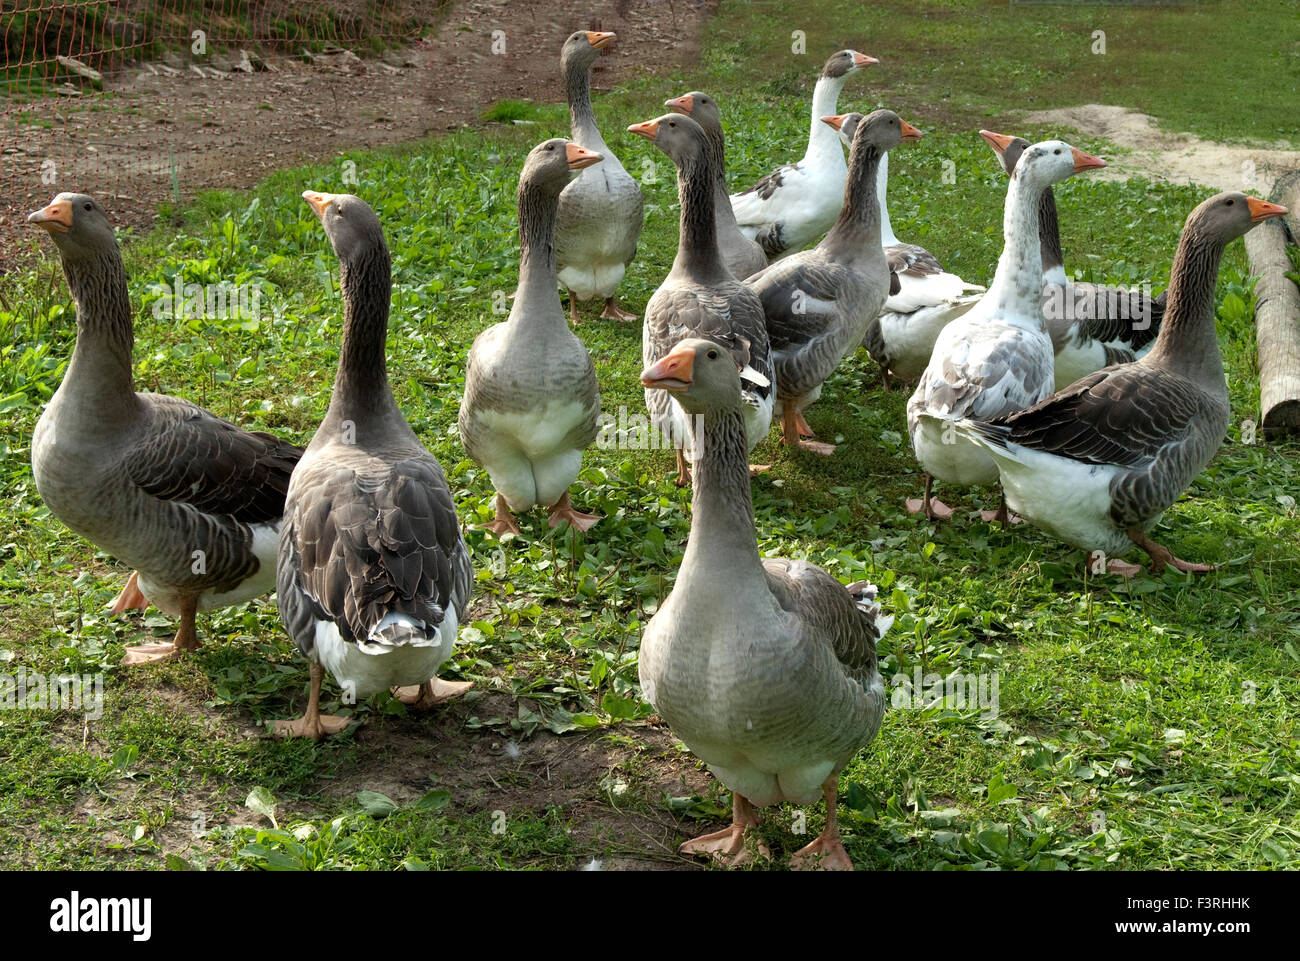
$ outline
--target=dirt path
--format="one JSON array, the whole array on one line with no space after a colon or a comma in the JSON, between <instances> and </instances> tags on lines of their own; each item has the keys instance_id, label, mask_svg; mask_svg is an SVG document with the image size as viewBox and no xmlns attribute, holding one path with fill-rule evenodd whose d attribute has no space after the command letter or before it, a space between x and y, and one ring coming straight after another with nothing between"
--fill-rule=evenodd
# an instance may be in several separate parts
<instances>
[{"instance_id":1,"label":"dirt path","mask_svg":"<svg viewBox=\"0 0 1300 961\"><path fill-rule=\"evenodd\" d=\"M1151 116L1119 106L1089 104L1070 108L1026 113L1026 122L1068 126L1088 135L1102 137L1125 149L1125 153L1114 158L1105 157L1110 166L1097 174L1108 179L1124 179L1140 176L1182 184L1197 183L1219 190L1241 190L1268 196L1277 178L1286 171L1300 169L1300 153L1285 144L1271 146L1229 146L1188 134L1162 131Z\"/></svg>"},{"instance_id":2,"label":"dirt path","mask_svg":"<svg viewBox=\"0 0 1300 961\"><path fill-rule=\"evenodd\" d=\"M383 60L344 58L332 65L267 54L271 69L255 73L211 72L203 77L175 55L168 57L174 74L156 65L136 65L106 79L107 95L49 99L25 107L0 106L0 259L27 235L21 218L60 190L81 190L99 196L117 222L148 227L161 203L205 189L250 187L275 169L329 158L342 151L407 141L474 122L491 103L506 98L552 101L563 99L557 55L566 33L579 28L613 29L620 37L592 72L595 89L608 88L643 72L661 72L694 61L699 30L713 4L708 0L563 2L559 0L454 0L430 40L408 50L389 52ZM505 55L493 54L493 31L504 31Z\"/></svg>"}]
</instances>

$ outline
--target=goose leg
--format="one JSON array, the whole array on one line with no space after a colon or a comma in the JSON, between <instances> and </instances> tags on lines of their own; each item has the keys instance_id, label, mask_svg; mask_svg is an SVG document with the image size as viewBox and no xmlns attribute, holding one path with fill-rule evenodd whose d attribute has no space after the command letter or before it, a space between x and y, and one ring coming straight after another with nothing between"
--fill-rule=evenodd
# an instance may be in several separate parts
<instances>
[{"instance_id":1,"label":"goose leg","mask_svg":"<svg viewBox=\"0 0 1300 961\"><path fill-rule=\"evenodd\" d=\"M191 653L197 650L200 644L198 639L195 621L198 598L195 594L181 599L180 622L172 643L158 642L128 647L121 663L122 666L137 666L173 658L185 653Z\"/></svg>"},{"instance_id":2,"label":"goose leg","mask_svg":"<svg viewBox=\"0 0 1300 961\"><path fill-rule=\"evenodd\" d=\"M1215 565L1190 562L1177 558L1171 551L1155 542L1139 529L1135 527L1127 531L1127 536L1150 556L1152 573L1161 574L1167 564L1180 571L1194 573L1208 573L1217 569Z\"/></svg>"},{"instance_id":3,"label":"goose leg","mask_svg":"<svg viewBox=\"0 0 1300 961\"><path fill-rule=\"evenodd\" d=\"M798 447L827 457L835 451L835 445L800 438L799 422L802 417L792 404L787 404L783 406L782 421L782 443L788 447Z\"/></svg>"},{"instance_id":4,"label":"goose leg","mask_svg":"<svg viewBox=\"0 0 1300 961\"><path fill-rule=\"evenodd\" d=\"M304 716L294 721L283 720L274 722L273 731L277 736L288 737L307 737L318 741L325 736L337 733L346 728L351 720L347 717L321 714L319 708L320 689L324 675L324 668L314 661L310 667L311 686L308 705Z\"/></svg>"},{"instance_id":5,"label":"goose leg","mask_svg":"<svg viewBox=\"0 0 1300 961\"><path fill-rule=\"evenodd\" d=\"M822 786L827 812L826 824L820 835L811 843L793 854L790 862L792 870L855 870L844 848L838 828L837 814L838 775L833 775Z\"/></svg>"},{"instance_id":6,"label":"goose leg","mask_svg":"<svg viewBox=\"0 0 1300 961\"><path fill-rule=\"evenodd\" d=\"M801 410L797 412L797 424L799 435L804 438L812 439L816 437L815 433L804 417Z\"/></svg>"},{"instance_id":7,"label":"goose leg","mask_svg":"<svg viewBox=\"0 0 1300 961\"><path fill-rule=\"evenodd\" d=\"M608 319L626 322L636 321L638 315L624 311L616 305L616 296L609 296L605 302L605 308L601 315L601 319Z\"/></svg>"},{"instance_id":8,"label":"goose leg","mask_svg":"<svg viewBox=\"0 0 1300 961\"><path fill-rule=\"evenodd\" d=\"M441 703L459 696L474 686L472 681L448 681L435 676L420 684L395 688L391 691L396 699L416 710L428 710Z\"/></svg>"},{"instance_id":9,"label":"goose leg","mask_svg":"<svg viewBox=\"0 0 1300 961\"><path fill-rule=\"evenodd\" d=\"M567 290L570 312L570 321L575 326L579 325L581 322L578 312L577 299L572 290Z\"/></svg>"},{"instance_id":10,"label":"goose leg","mask_svg":"<svg viewBox=\"0 0 1300 961\"><path fill-rule=\"evenodd\" d=\"M892 392L891 383L888 369L885 364L880 364L879 366L883 390L886 392Z\"/></svg>"},{"instance_id":11,"label":"goose leg","mask_svg":"<svg viewBox=\"0 0 1300 961\"><path fill-rule=\"evenodd\" d=\"M677 477L674 482L677 487L685 487L690 485L692 481L691 467L683 452L680 448L676 450L676 456L678 471Z\"/></svg>"},{"instance_id":12,"label":"goose leg","mask_svg":"<svg viewBox=\"0 0 1300 961\"><path fill-rule=\"evenodd\" d=\"M933 478L928 472L924 475L924 499L908 498L905 503L908 514L924 513L927 519L931 521L941 520L945 521L950 519L955 511L931 495Z\"/></svg>"},{"instance_id":13,"label":"goose leg","mask_svg":"<svg viewBox=\"0 0 1300 961\"><path fill-rule=\"evenodd\" d=\"M737 793L733 793L733 822L729 827L720 831L700 836L682 843L678 850L682 856L704 856L716 859L730 867L741 866L752 862L753 857L745 844L745 834L759 823L758 815L747 799ZM770 850L760 841L756 846L758 854L763 857L770 857Z\"/></svg>"},{"instance_id":14,"label":"goose leg","mask_svg":"<svg viewBox=\"0 0 1300 961\"><path fill-rule=\"evenodd\" d=\"M128 610L135 609L143 611L147 609L148 601L138 587L138 572L133 570L119 594L111 604L111 614L120 615Z\"/></svg>"},{"instance_id":15,"label":"goose leg","mask_svg":"<svg viewBox=\"0 0 1300 961\"><path fill-rule=\"evenodd\" d=\"M498 537L502 537L507 533L511 533L521 537L522 532L515 518L503 496L498 492L495 503L495 520L482 525L478 525L480 529L492 532Z\"/></svg>"},{"instance_id":16,"label":"goose leg","mask_svg":"<svg viewBox=\"0 0 1300 961\"><path fill-rule=\"evenodd\" d=\"M577 530L586 531L596 524L602 517L598 515L581 513L572 506L567 490L555 505L549 508L549 527L555 527L562 521L566 521Z\"/></svg>"},{"instance_id":17,"label":"goose leg","mask_svg":"<svg viewBox=\"0 0 1300 961\"><path fill-rule=\"evenodd\" d=\"M980 511L981 517L985 522L995 521L1004 526L1025 523L1019 515L1011 514L1008 509L1005 490L1001 490L1000 508L995 512L989 511Z\"/></svg>"}]
</instances>

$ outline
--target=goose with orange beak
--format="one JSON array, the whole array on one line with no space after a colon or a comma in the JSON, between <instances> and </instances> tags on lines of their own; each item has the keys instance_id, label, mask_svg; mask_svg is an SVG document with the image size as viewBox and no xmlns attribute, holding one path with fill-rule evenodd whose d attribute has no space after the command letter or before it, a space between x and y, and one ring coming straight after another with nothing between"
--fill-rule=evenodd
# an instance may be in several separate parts
<instances>
[{"instance_id":1,"label":"goose with orange beak","mask_svg":"<svg viewBox=\"0 0 1300 961\"><path fill-rule=\"evenodd\" d=\"M495 489L495 517L482 526L498 536L522 533L515 514L540 505L548 509L551 527L565 521L583 532L600 520L597 515L581 513L571 503L569 489L580 469L584 450L596 439L600 402L593 363L587 349L568 327L558 295L554 239L558 200L574 172L602 164L601 154L558 137L535 146L525 161L519 182L520 270L517 291L507 319L486 329L475 340L468 355L464 393L458 420L461 440L467 455L486 468Z\"/></svg>"},{"instance_id":2,"label":"goose with orange beak","mask_svg":"<svg viewBox=\"0 0 1300 961\"><path fill-rule=\"evenodd\" d=\"M795 869L853 869L836 818L839 772L878 732L886 705L876 646L893 621L876 602L877 587L863 580L847 587L820 567L803 561L760 557L756 538L747 457L741 372L727 346L697 337L683 341L640 373L645 389L670 393L697 423L699 455L693 475L691 530L672 591L646 626L640 647L639 676L644 696L678 736L733 793L732 825L682 843L681 854L711 857L733 867L770 853L753 835L760 807L782 803L806 804L825 799L827 815L824 831L790 858Z\"/></svg>"},{"instance_id":3,"label":"goose with orange beak","mask_svg":"<svg viewBox=\"0 0 1300 961\"><path fill-rule=\"evenodd\" d=\"M1150 532L1207 465L1223 442L1231 413L1215 326L1215 289L1221 256L1227 244L1263 221L1287 214L1287 208L1236 192L1225 192L1205 200L1191 212L1183 229L1170 278L1168 308L1152 351L1136 361L1104 368L1060 390L1025 411L991 421L959 420L957 433L978 444L994 458L1009 506L1025 519L1067 543L1089 552L1088 570L1134 576L1142 568L1119 558L1136 546L1146 552L1157 575L1168 565L1182 572L1207 573L1213 566L1182 560L1150 537Z\"/></svg>"},{"instance_id":4,"label":"goose with orange beak","mask_svg":"<svg viewBox=\"0 0 1300 961\"><path fill-rule=\"evenodd\" d=\"M635 254L643 222L643 198L637 181L629 175L603 137L596 122L591 104L589 72L597 57L616 39L612 32L576 31L568 37L562 48L561 65L570 112L571 141L601 156L600 162L583 171L562 192L554 230L558 279L568 292L571 322L579 324L578 302L597 298L605 301L601 318L629 322L637 316L618 307L617 290Z\"/></svg>"},{"instance_id":5,"label":"goose with orange beak","mask_svg":"<svg viewBox=\"0 0 1300 961\"><path fill-rule=\"evenodd\" d=\"M997 464L982 446L956 434L951 423L964 418L990 420L1027 408L1051 395L1054 385L1054 350L1041 311L1042 266L1037 223L1040 196L1048 186L1081 172L1106 166L1103 161L1055 139L1036 144L1026 150L1009 185L1004 208L1004 246L992 284L978 304L943 328L937 339L930 360L907 406L908 427L914 450L924 472L924 499L907 501L907 509L933 520L951 517L952 509L931 496L934 478L964 487L997 482ZM1004 496L998 511L984 515L1005 524L1010 521Z\"/></svg>"}]
</instances>

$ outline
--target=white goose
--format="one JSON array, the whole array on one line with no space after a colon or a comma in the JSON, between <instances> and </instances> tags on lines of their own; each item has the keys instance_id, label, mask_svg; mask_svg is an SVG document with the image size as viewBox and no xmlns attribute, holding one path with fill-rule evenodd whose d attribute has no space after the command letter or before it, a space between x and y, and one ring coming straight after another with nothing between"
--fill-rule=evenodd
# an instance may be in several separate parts
<instances>
[{"instance_id":1,"label":"white goose","mask_svg":"<svg viewBox=\"0 0 1300 961\"><path fill-rule=\"evenodd\" d=\"M1048 396L1053 390L1053 350L1041 313L1042 268L1037 226L1039 196L1045 188L1078 172L1105 166L1104 162L1059 141L1044 141L1027 149L1010 180L1004 211L1004 246L991 287L976 306L941 330L928 365L907 405L908 428L915 453L925 473L925 500L907 500L908 512L922 512L930 519L951 517L953 510L930 496L933 477L965 487L996 482L997 465L982 446L958 435L952 421L963 418L986 420L1023 410ZM1007 523L1006 497L993 518Z\"/></svg>"},{"instance_id":2,"label":"white goose","mask_svg":"<svg viewBox=\"0 0 1300 961\"><path fill-rule=\"evenodd\" d=\"M757 241L771 261L784 257L819 239L834 223L840 212L848 166L838 136L821 122L821 118L835 114L839 95L848 77L865 65L879 63L875 58L850 50L840 50L827 60L815 87L812 102L810 132L806 153L800 161L778 167L747 190L731 195L730 199L737 224L745 235Z\"/></svg>"},{"instance_id":3,"label":"white goose","mask_svg":"<svg viewBox=\"0 0 1300 961\"><path fill-rule=\"evenodd\" d=\"M1142 569L1116 558L1135 545L1146 551L1157 574L1167 565L1188 573L1213 570L1212 566L1183 561L1149 537L1149 532L1213 457L1223 440L1231 412L1214 323L1215 287L1220 259L1226 244L1266 219L1286 215L1287 208L1230 191L1205 200L1187 218L1173 266L1165 315L1155 346L1144 358L1094 372L1026 410L988 423L959 421L958 431L994 456L1009 506L1030 521L1076 547L1108 555L1107 568L1128 577Z\"/></svg>"},{"instance_id":4,"label":"white goose","mask_svg":"<svg viewBox=\"0 0 1300 961\"><path fill-rule=\"evenodd\" d=\"M966 282L957 275L945 271L935 256L921 246L900 241L893 232L886 199L889 154L882 157L877 176L877 193L881 214L881 242L892 274L891 291L881 312L868 327L862 344L880 368L884 389L890 390L889 374L910 381L918 378L928 362L939 333L948 323L965 313L978 302L984 287ZM822 119L849 144L863 116L859 111Z\"/></svg>"}]
</instances>

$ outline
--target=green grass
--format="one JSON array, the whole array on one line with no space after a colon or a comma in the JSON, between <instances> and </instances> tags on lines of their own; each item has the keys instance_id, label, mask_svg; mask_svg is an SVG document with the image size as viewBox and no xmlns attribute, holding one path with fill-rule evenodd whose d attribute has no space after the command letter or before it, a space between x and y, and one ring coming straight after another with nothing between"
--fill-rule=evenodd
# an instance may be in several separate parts
<instances>
[{"instance_id":1,"label":"green grass","mask_svg":"<svg viewBox=\"0 0 1300 961\"><path fill-rule=\"evenodd\" d=\"M477 681L477 692L428 719L381 695L354 709L363 723L324 745L271 741L260 723L302 711L307 675L267 598L200 618L204 648L185 663L131 671L116 668L124 644L171 633L170 618L113 619L102 611L126 572L49 516L34 490L28 466L31 427L63 374L74 336L72 308L47 241L40 267L0 283L0 519L8 535L0 545L0 672L104 673L105 715L0 710L0 844L13 864L43 867L370 868L567 867L634 856L672 861L676 841L726 817L727 796L650 716L635 681L640 629L671 586L687 533L689 495L672 487L669 453L589 450L574 502L607 517L585 538L548 531L540 514L525 518L525 538L502 544L471 530L477 581L475 605L446 674ZM1225 564L1212 575L1083 580L1083 556L1037 532L966 521L930 527L901 509L919 482L904 430L905 392L882 393L873 366L860 354L837 371L809 420L841 449L828 461L763 445L754 456L774 466L753 485L762 551L812 559L845 581L871 578L898 622L881 646L883 674L997 674L1000 714L941 706L891 709L877 741L846 769L841 795L847 847L860 866L886 868L1259 868L1293 864L1300 853L1296 709L1300 685L1300 529L1296 445L1250 443L1250 427L1234 426L1219 456L1163 521L1159 537L1181 555ZM207 193L148 236L123 238L137 313L136 375L140 388L180 393L239 423L305 441L325 410L339 347L337 264L300 191L342 188L343 163L278 172L249 194ZM464 457L454 428L467 348L516 281L514 193L520 162L532 143L567 129L563 105L509 105L498 116L536 122L487 126L394 150L355 154L358 193L380 212L395 259L389 370L406 417L444 466L466 524L491 517L488 476ZM659 162L657 183L646 185L646 228L623 297L640 310L671 262L676 239L675 189L657 151L620 129L662 112L662 99L701 86L723 100L734 182L745 182L802 150L812 54L756 87L763 45L803 15L728 3L706 39L704 62L671 78L642 78L597 100L597 118L628 169ZM999 251L1004 178L960 111L927 115L925 78L900 80L880 66L926 139L896 152L890 195L894 226L969 280L988 282ZM1057 191L1069 264L1094 279L1164 285L1183 217L1206 193L1196 188L1077 179ZM1259 421L1251 290L1241 243L1231 245L1219 280L1219 325L1236 426ZM599 322L589 304L580 333L594 355L606 411L641 411L639 326ZM154 319L151 285L183 280L258 284L263 315L221 321ZM773 810L763 832L780 858L820 827L821 810ZM886 58L888 46L808 26L810 52L848 43ZM989 88L990 110L1021 106L1018 90ZM887 88L851 80L845 104ZM988 490L959 496L963 507L991 506ZM1036 55L1060 58L1051 36ZM1069 89L1091 98L1085 77ZM329 684L326 709L342 708Z\"/></svg>"}]
</instances>

